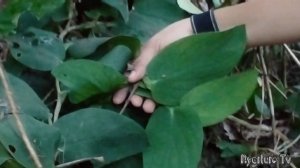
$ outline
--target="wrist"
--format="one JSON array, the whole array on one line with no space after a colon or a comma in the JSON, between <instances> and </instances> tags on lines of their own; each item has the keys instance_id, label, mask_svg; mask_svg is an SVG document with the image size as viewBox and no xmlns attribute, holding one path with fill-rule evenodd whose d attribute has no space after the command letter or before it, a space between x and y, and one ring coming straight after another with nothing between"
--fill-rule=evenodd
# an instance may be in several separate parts
<instances>
[{"instance_id":1,"label":"wrist","mask_svg":"<svg viewBox=\"0 0 300 168\"><path fill-rule=\"evenodd\" d=\"M214 32L219 31L218 24L217 26L216 20L214 14L214 10L212 9L208 11L200 14L190 16L190 20L193 30L193 32L196 34L206 32Z\"/></svg>"}]
</instances>

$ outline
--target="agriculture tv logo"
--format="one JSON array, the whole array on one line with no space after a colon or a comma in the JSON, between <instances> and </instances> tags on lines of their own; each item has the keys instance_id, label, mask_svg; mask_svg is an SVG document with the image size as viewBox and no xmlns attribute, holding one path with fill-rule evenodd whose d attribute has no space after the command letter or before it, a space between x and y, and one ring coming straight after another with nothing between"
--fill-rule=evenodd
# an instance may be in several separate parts
<instances>
[{"instance_id":1,"label":"agriculture tv logo","mask_svg":"<svg viewBox=\"0 0 300 168\"><path fill-rule=\"evenodd\" d=\"M279 156L274 155L260 154L262 155L253 156L249 156L242 154L240 157L240 161L241 165L252 168L255 168L259 166L268 165L289 165L291 162L291 157L284 154L278 155Z\"/></svg>"}]
</instances>

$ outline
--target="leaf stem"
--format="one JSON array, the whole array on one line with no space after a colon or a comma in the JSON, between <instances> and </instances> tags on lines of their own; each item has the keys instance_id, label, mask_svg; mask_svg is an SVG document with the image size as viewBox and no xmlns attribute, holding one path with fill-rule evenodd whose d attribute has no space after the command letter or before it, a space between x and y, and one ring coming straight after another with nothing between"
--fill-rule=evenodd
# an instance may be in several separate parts
<instances>
[{"instance_id":1,"label":"leaf stem","mask_svg":"<svg viewBox=\"0 0 300 168\"><path fill-rule=\"evenodd\" d=\"M57 80L55 81L57 93L57 100L55 110L54 109L53 123L56 122L59 116L59 114L61 110L62 105L66 97L66 93L61 91L59 84L59 81Z\"/></svg>"}]
</instances>

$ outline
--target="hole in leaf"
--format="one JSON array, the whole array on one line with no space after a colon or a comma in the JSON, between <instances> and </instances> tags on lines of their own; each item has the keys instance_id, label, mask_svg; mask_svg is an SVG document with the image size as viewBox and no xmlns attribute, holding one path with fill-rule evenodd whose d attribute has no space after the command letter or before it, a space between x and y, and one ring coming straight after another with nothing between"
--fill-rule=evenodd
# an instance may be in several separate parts
<instances>
[{"instance_id":1,"label":"hole in leaf","mask_svg":"<svg viewBox=\"0 0 300 168\"><path fill-rule=\"evenodd\" d=\"M32 40L31 43L32 46L38 46L39 44L39 40L35 38L35 39Z\"/></svg>"},{"instance_id":2,"label":"hole in leaf","mask_svg":"<svg viewBox=\"0 0 300 168\"><path fill-rule=\"evenodd\" d=\"M17 49L21 47L20 46L17 42L13 42L13 48Z\"/></svg>"},{"instance_id":3,"label":"hole in leaf","mask_svg":"<svg viewBox=\"0 0 300 168\"><path fill-rule=\"evenodd\" d=\"M35 34L32 32L28 32L24 33L24 36L27 37L31 38L35 37Z\"/></svg>"},{"instance_id":4,"label":"hole in leaf","mask_svg":"<svg viewBox=\"0 0 300 168\"><path fill-rule=\"evenodd\" d=\"M12 145L8 145L8 147L10 151L10 152L15 153L16 151L15 147Z\"/></svg>"},{"instance_id":5,"label":"hole in leaf","mask_svg":"<svg viewBox=\"0 0 300 168\"><path fill-rule=\"evenodd\" d=\"M64 77L67 77L67 74L63 74Z\"/></svg>"},{"instance_id":6,"label":"hole in leaf","mask_svg":"<svg viewBox=\"0 0 300 168\"><path fill-rule=\"evenodd\" d=\"M17 53L17 57L21 57L21 53Z\"/></svg>"}]
</instances>

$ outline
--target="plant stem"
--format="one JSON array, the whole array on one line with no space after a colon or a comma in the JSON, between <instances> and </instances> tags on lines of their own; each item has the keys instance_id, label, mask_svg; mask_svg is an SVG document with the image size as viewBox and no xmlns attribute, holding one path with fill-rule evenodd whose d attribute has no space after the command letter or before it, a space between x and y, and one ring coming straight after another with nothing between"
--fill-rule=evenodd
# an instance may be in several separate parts
<instances>
[{"instance_id":1,"label":"plant stem","mask_svg":"<svg viewBox=\"0 0 300 168\"><path fill-rule=\"evenodd\" d=\"M66 97L66 93L62 92L59 85L59 81L57 79L55 83L56 84L57 96L57 100L55 110L54 109L53 123L56 122L59 116L59 114L61 110L62 105Z\"/></svg>"},{"instance_id":2,"label":"plant stem","mask_svg":"<svg viewBox=\"0 0 300 168\"><path fill-rule=\"evenodd\" d=\"M231 120L250 129L256 130L269 131L273 131L271 130L273 129L268 126L262 124L258 126L258 125L251 124L234 116L230 116L226 118L230 120Z\"/></svg>"},{"instance_id":3,"label":"plant stem","mask_svg":"<svg viewBox=\"0 0 300 168\"><path fill-rule=\"evenodd\" d=\"M130 93L123 106L119 114L123 114L131 99L138 87L139 83L135 83L137 84L134 84L132 89Z\"/></svg>"},{"instance_id":4,"label":"plant stem","mask_svg":"<svg viewBox=\"0 0 300 168\"><path fill-rule=\"evenodd\" d=\"M13 97L13 94L9 86L8 82L6 78L5 71L1 62L0 63L0 78L6 94L9 108L10 108L13 115L15 117L17 129L18 129L21 135L21 137L29 153L31 158L33 159L34 163L37 168L41 168L43 167L35 150L30 141L28 136L26 132L23 124L19 116L19 112L16 104Z\"/></svg>"},{"instance_id":5,"label":"plant stem","mask_svg":"<svg viewBox=\"0 0 300 168\"><path fill-rule=\"evenodd\" d=\"M82 24L68 27L66 27L66 29L61 32L59 36L60 39L64 39L65 36L70 32L75 30L84 29L89 29L101 24L101 22L97 21L93 21L89 22L86 22Z\"/></svg>"}]
</instances>

